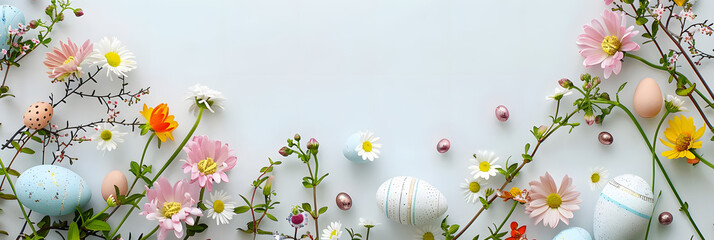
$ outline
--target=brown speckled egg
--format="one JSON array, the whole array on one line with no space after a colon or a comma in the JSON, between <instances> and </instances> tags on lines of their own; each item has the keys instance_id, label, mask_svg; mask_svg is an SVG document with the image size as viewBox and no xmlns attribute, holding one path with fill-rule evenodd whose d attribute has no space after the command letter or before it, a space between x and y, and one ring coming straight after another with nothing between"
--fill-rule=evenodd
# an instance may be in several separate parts
<instances>
[{"instance_id":1,"label":"brown speckled egg","mask_svg":"<svg viewBox=\"0 0 714 240\"><path fill-rule=\"evenodd\" d=\"M23 118L25 126L31 129L37 130L45 128L49 123L53 115L53 107L49 103L45 102L38 102L31 105L26 111Z\"/></svg>"}]
</instances>

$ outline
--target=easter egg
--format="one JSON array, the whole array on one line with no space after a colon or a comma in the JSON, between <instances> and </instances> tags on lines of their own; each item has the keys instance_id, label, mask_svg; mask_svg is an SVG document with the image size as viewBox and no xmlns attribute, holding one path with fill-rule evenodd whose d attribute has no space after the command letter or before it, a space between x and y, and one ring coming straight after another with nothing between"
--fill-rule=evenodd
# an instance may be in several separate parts
<instances>
[{"instance_id":1,"label":"easter egg","mask_svg":"<svg viewBox=\"0 0 714 240\"><path fill-rule=\"evenodd\" d=\"M445 196L437 189L425 181L413 177L403 176L398 176L390 179L384 182L379 188L376 193L376 201L381 210L388 218L401 224L416 225L424 225L438 219L443 214L447 211L448 207Z\"/></svg>"},{"instance_id":2,"label":"easter egg","mask_svg":"<svg viewBox=\"0 0 714 240\"><path fill-rule=\"evenodd\" d=\"M586 230L582 228L578 227L574 227L563 230L552 239L554 240L592 240L590 233Z\"/></svg>"},{"instance_id":3,"label":"easter egg","mask_svg":"<svg viewBox=\"0 0 714 240\"><path fill-rule=\"evenodd\" d=\"M25 24L25 19L24 14L17 8L13 6L7 5L1 5L1 13L2 15L0 19L0 31L2 31L2 34L0 34L0 49L4 49L9 50L10 48L7 43L8 39L8 28L12 26L12 29L16 29L19 27L18 24Z\"/></svg>"},{"instance_id":4,"label":"easter egg","mask_svg":"<svg viewBox=\"0 0 714 240\"><path fill-rule=\"evenodd\" d=\"M657 115L660 111L662 109L663 101L662 93L657 83L651 78L645 78L638 84L633 95L633 104L635 112L641 117L646 118L651 118Z\"/></svg>"},{"instance_id":5,"label":"easter egg","mask_svg":"<svg viewBox=\"0 0 714 240\"><path fill-rule=\"evenodd\" d=\"M70 170L62 167L51 165L40 165L31 168L22 173L16 182L17 198L21 201L23 205L32 210L39 213L51 216L57 216L69 214L74 212L77 206L81 207L88 203L92 194L90 189L84 179Z\"/></svg>"},{"instance_id":6,"label":"easter egg","mask_svg":"<svg viewBox=\"0 0 714 240\"><path fill-rule=\"evenodd\" d=\"M648 222L650 214L654 206L654 201L650 186L645 180L638 176L629 174L625 174L614 178L604 187L597 201L595 208L593 224L593 232L596 240L616 240L639 239L643 238Z\"/></svg>"},{"instance_id":7,"label":"easter egg","mask_svg":"<svg viewBox=\"0 0 714 240\"><path fill-rule=\"evenodd\" d=\"M351 135L347 140L345 145L343 149L343 155L349 160L354 162L363 163L369 162L369 160L363 159L360 155L359 157L358 152L356 149L360 144L361 146L360 139L361 135L359 132Z\"/></svg>"},{"instance_id":8,"label":"easter egg","mask_svg":"<svg viewBox=\"0 0 714 240\"><path fill-rule=\"evenodd\" d=\"M53 113L53 107L49 103L43 102L38 102L33 104L26 110L24 114L23 119L25 126L31 129L37 130L45 128L49 123L52 117Z\"/></svg>"},{"instance_id":9,"label":"easter egg","mask_svg":"<svg viewBox=\"0 0 714 240\"><path fill-rule=\"evenodd\" d=\"M101 193L104 200L108 199L110 195L115 195L116 191L114 187L115 185L118 189L120 195L126 195L128 189L128 185L126 176L120 171L110 171L105 177L101 185Z\"/></svg>"}]
</instances>

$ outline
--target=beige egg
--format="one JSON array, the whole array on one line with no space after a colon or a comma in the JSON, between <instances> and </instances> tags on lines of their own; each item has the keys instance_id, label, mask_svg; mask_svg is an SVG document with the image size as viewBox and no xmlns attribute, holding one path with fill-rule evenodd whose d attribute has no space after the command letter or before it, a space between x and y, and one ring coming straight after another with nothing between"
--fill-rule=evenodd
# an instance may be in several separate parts
<instances>
[{"instance_id":1,"label":"beige egg","mask_svg":"<svg viewBox=\"0 0 714 240\"><path fill-rule=\"evenodd\" d=\"M53 109L52 105L46 102L38 102L33 104L28 108L24 114L23 118L25 126L31 129L37 130L45 128L49 123L53 115Z\"/></svg>"},{"instance_id":2,"label":"beige egg","mask_svg":"<svg viewBox=\"0 0 714 240\"><path fill-rule=\"evenodd\" d=\"M661 90L656 81L651 78L645 78L638 84L635 90L633 97L633 104L635 112L641 117L646 118L650 118L654 117L659 113L662 108L663 102L663 98Z\"/></svg>"},{"instance_id":3,"label":"beige egg","mask_svg":"<svg viewBox=\"0 0 714 240\"><path fill-rule=\"evenodd\" d=\"M112 171L107 174L104 179L101 185L101 193L104 200L108 199L110 195L114 195L115 191L114 186L116 186L119 190L119 195L126 195L128 190L128 185L126 176L122 172L118 171Z\"/></svg>"}]
</instances>

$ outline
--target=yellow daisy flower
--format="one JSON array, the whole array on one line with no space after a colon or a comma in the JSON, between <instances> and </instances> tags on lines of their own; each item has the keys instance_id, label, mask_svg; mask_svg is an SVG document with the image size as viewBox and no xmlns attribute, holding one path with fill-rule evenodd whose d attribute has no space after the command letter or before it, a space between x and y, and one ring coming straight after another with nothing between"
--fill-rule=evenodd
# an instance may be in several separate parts
<instances>
[{"instance_id":1,"label":"yellow daisy flower","mask_svg":"<svg viewBox=\"0 0 714 240\"><path fill-rule=\"evenodd\" d=\"M688 159L694 159L695 155L689 150L703 147L702 146L702 141L696 141L701 137L702 137L705 131L705 127L702 127L697 130L693 122L693 117L686 118L682 114L668 121L669 127L663 132L667 140L659 139L663 144L672 149L668 151L663 152L662 155L670 159L686 157Z\"/></svg>"}]
</instances>

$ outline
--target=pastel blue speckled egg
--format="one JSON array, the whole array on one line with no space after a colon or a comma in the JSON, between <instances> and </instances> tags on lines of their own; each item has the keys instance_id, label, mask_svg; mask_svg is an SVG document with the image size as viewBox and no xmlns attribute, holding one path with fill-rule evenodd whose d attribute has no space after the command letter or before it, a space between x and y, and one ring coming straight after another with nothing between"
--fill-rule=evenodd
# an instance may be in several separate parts
<instances>
[{"instance_id":1,"label":"pastel blue speckled egg","mask_svg":"<svg viewBox=\"0 0 714 240\"><path fill-rule=\"evenodd\" d=\"M51 216L59 216L68 214L74 212L77 206L81 207L88 203L92 194L84 179L70 170L62 167L51 165L40 165L30 168L21 174L16 183L17 197L25 206L34 211L43 214Z\"/></svg>"},{"instance_id":2,"label":"pastel blue speckled egg","mask_svg":"<svg viewBox=\"0 0 714 240\"><path fill-rule=\"evenodd\" d=\"M654 198L649 183L645 180L638 176L630 174L624 174L616 177L610 181L603 189L596 203L593 220L593 231L594 239L599 240L619 240L642 239L645 233L649 218L654 206Z\"/></svg>"},{"instance_id":3,"label":"pastel blue speckled egg","mask_svg":"<svg viewBox=\"0 0 714 240\"><path fill-rule=\"evenodd\" d=\"M563 230L552 239L554 240L592 240L590 233L586 230L582 228L578 227L574 227Z\"/></svg>"},{"instance_id":4,"label":"pastel blue speckled egg","mask_svg":"<svg viewBox=\"0 0 714 240\"><path fill-rule=\"evenodd\" d=\"M14 29L18 28L18 23L25 24L25 18L23 13L17 8L13 6L7 5L1 5L2 11L1 9L0 24L0 49L9 49L9 45L7 43L8 37L7 39L8 33L8 27L12 27Z\"/></svg>"},{"instance_id":5,"label":"pastel blue speckled egg","mask_svg":"<svg viewBox=\"0 0 714 240\"><path fill-rule=\"evenodd\" d=\"M362 163L369 162L369 160L364 159L360 156L359 156L357 151L356 150L357 147L361 144L360 142L360 138L361 134L359 132L351 135L347 140L345 145L343 149L343 155L349 160L355 162Z\"/></svg>"}]
</instances>

